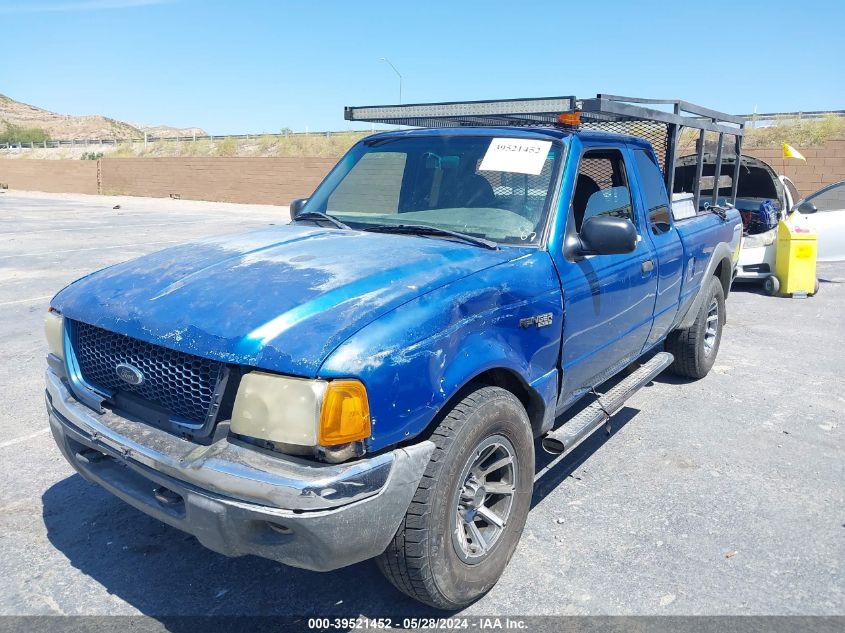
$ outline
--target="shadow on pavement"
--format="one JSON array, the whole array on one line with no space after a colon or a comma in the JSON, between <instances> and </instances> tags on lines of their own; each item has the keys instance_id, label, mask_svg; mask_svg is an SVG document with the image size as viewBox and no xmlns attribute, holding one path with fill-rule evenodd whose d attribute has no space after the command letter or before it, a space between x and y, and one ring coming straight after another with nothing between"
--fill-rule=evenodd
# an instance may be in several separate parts
<instances>
[{"instance_id":1,"label":"shadow on pavement","mask_svg":"<svg viewBox=\"0 0 845 633\"><path fill-rule=\"evenodd\" d=\"M730 288L730 293L756 294L758 295L767 296L763 289L762 279L760 282L749 282L733 283Z\"/></svg>"},{"instance_id":2,"label":"shadow on pavement","mask_svg":"<svg viewBox=\"0 0 845 633\"><path fill-rule=\"evenodd\" d=\"M639 413L638 409L624 406L611 419L611 433L607 434L603 429L599 429L556 463L546 470L558 457L545 452L542 448L539 440L535 442L536 471L540 476L535 481L531 507L534 508L595 453L609 441L629 422Z\"/></svg>"},{"instance_id":3,"label":"shadow on pavement","mask_svg":"<svg viewBox=\"0 0 845 633\"><path fill-rule=\"evenodd\" d=\"M258 557L228 558L206 549L193 537L149 517L76 474L55 484L43 494L43 516L49 541L66 556L72 565L140 612L152 616L197 615L275 615L355 617L360 614L376 617L419 617L442 616L443 612L428 608L399 593L382 577L374 562L369 561L330 573L318 573L292 568ZM102 611L102 606L92 602L82 590L79 595L78 612Z\"/></svg>"}]
</instances>

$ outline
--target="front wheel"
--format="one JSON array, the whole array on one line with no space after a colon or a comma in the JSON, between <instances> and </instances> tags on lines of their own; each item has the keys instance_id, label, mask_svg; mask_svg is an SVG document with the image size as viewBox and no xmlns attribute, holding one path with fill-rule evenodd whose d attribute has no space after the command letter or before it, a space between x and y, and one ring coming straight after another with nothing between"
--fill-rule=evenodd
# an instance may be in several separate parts
<instances>
[{"instance_id":1,"label":"front wheel","mask_svg":"<svg viewBox=\"0 0 845 633\"><path fill-rule=\"evenodd\" d=\"M669 369L675 374L696 379L705 377L714 364L720 344L722 331L725 320L725 303L724 292L719 278L711 277L702 290L704 297L694 323L690 328L677 330L671 333L665 342L665 350L673 354L675 360Z\"/></svg>"},{"instance_id":2,"label":"front wheel","mask_svg":"<svg viewBox=\"0 0 845 633\"><path fill-rule=\"evenodd\" d=\"M444 418L431 437L436 447L409 508L392 542L377 561L382 572L399 590L424 603L442 609L458 609L479 599L498 581L513 553L521 535L530 506L534 471L534 447L530 423L524 407L512 393L498 387L480 386L464 397Z\"/></svg>"}]
</instances>

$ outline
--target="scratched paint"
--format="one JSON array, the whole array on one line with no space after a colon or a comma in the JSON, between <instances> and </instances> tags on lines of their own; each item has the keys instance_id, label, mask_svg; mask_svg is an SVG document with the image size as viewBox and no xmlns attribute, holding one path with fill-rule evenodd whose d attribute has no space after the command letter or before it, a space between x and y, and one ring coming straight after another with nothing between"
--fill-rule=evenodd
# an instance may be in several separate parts
<instances>
[{"instance_id":1,"label":"scratched paint","mask_svg":"<svg viewBox=\"0 0 845 633\"><path fill-rule=\"evenodd\" d=\"M656 290L636 291L627 274L601 275L588 264L569 261L562 254L579 153L584 143L594 142L648 146L638 139L583 132L576 136L548 129L541 134L560 138L570 147L545 248L506 247L494 251L450 240L292 225L179 246L108 268L74 282L54 297L52 304L68 317L168 348L236 364L302 377L358 377L367 385L373 422L369 448L375 451L412 438L424 430L446 402L477 375L492 368L510 372L540 397L548 413L587 383L590 373L613 366L621 352L613 347L632 343L619 315L639 313L631 322L644 341L652 324ZM678 227L684 253L681 298L694 296L716 245L733 229L709 215ZM549 327L519 327L520 320L542 314L552 314ZM615 295L623 305L603 315L602 310ZM487 129L449 132L485 135ZM665 310L678 313L680 308L671 301ZM396 135L434 133L409 130ZM562 369L564 393L559 394Z\"/></svg>"},{"instance_id":2,"label":"scratched paint","mask_svg":"<svg viewBox=\"0 0 845 633\"><path fill-rule=\"evenodd\" d=\"M288 225L228 238L220 238L172 248L112 267L71 284L56 296L52 303L68 317L159 345L228 362L242 364L298 376L312 377L328 354L354 332L399 305L443 285L519 256L519 250L506 248L492 251L461 243L413 236L400 236L316 228L308 225Z\"/></svg>"},{"instance_id":3,"label":"scratched paint","mask_svg":"<svg viewBox=\"0 0 845 633\"><path fill-rule=\"evenodd\" d=\"M442 405L473 378L490 369L507 369L546 396L546 406L554 407L556 372L562 323L562 305L559 285L549 254L541 250L523 249L522 256L420 295L373 322L343 343L324 363L319 375L329 378L350 375L359 376L376 396L370 403L373 426L372 446L378 448L413 437L425 428ZM518 328L520 319L540 313L552 313L552 325L542 328ZM555 385L553 391L542 388L549 379Z\"/></svg>"}]
</instances>

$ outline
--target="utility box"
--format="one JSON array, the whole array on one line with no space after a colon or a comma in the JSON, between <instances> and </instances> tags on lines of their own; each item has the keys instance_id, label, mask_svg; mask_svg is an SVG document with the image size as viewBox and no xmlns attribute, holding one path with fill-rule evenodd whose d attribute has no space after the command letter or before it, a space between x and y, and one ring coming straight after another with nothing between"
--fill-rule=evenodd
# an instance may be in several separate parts
<instances>
[{"instance_id":1,"label":"utility box","mask_svg":"<svg viewBox=\"0 0 845 633\"><path fill-rule=\"evenodd\" d=\"M778 222L775 272L782 294L800 294L813 295L817 290L816 266L817 256L817 235L810 230L793 224L791 217Z\"/></svg>"}]
</instances>

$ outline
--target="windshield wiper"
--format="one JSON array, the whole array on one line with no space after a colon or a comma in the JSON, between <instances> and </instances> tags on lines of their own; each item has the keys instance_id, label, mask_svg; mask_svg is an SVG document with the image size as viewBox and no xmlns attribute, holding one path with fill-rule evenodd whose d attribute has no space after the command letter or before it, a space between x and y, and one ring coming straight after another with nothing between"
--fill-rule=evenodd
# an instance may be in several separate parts
<instances>
[{"instance_id":1,"label":"windshield wiper","mask_svg":"<svg viewBox=\"0 0 845 633\"><path fill-rule=\"evenodd\" d=\"M492 250L497 250L498 246L495 242L482 238L455 231L440 228L428 225L406 224L398 224L394 225L382 224L369 226L362 226L361 230L377 232L442 236L455 238L471 244L483 247Z\"/></svg>"},{"instance_id":2,"label":"windshield wiper","mask_svg":"<svg viewBox=\"0 0 845 633\"><path fill-rule=\"evenodd\" d=\"M324 220L329 222L338 228L343 229L351 230L351 227L337 219L323 212L312 210L307 211L302 211L293 218L293 221L303 220Z\"/></svg>"}]
</instances>

